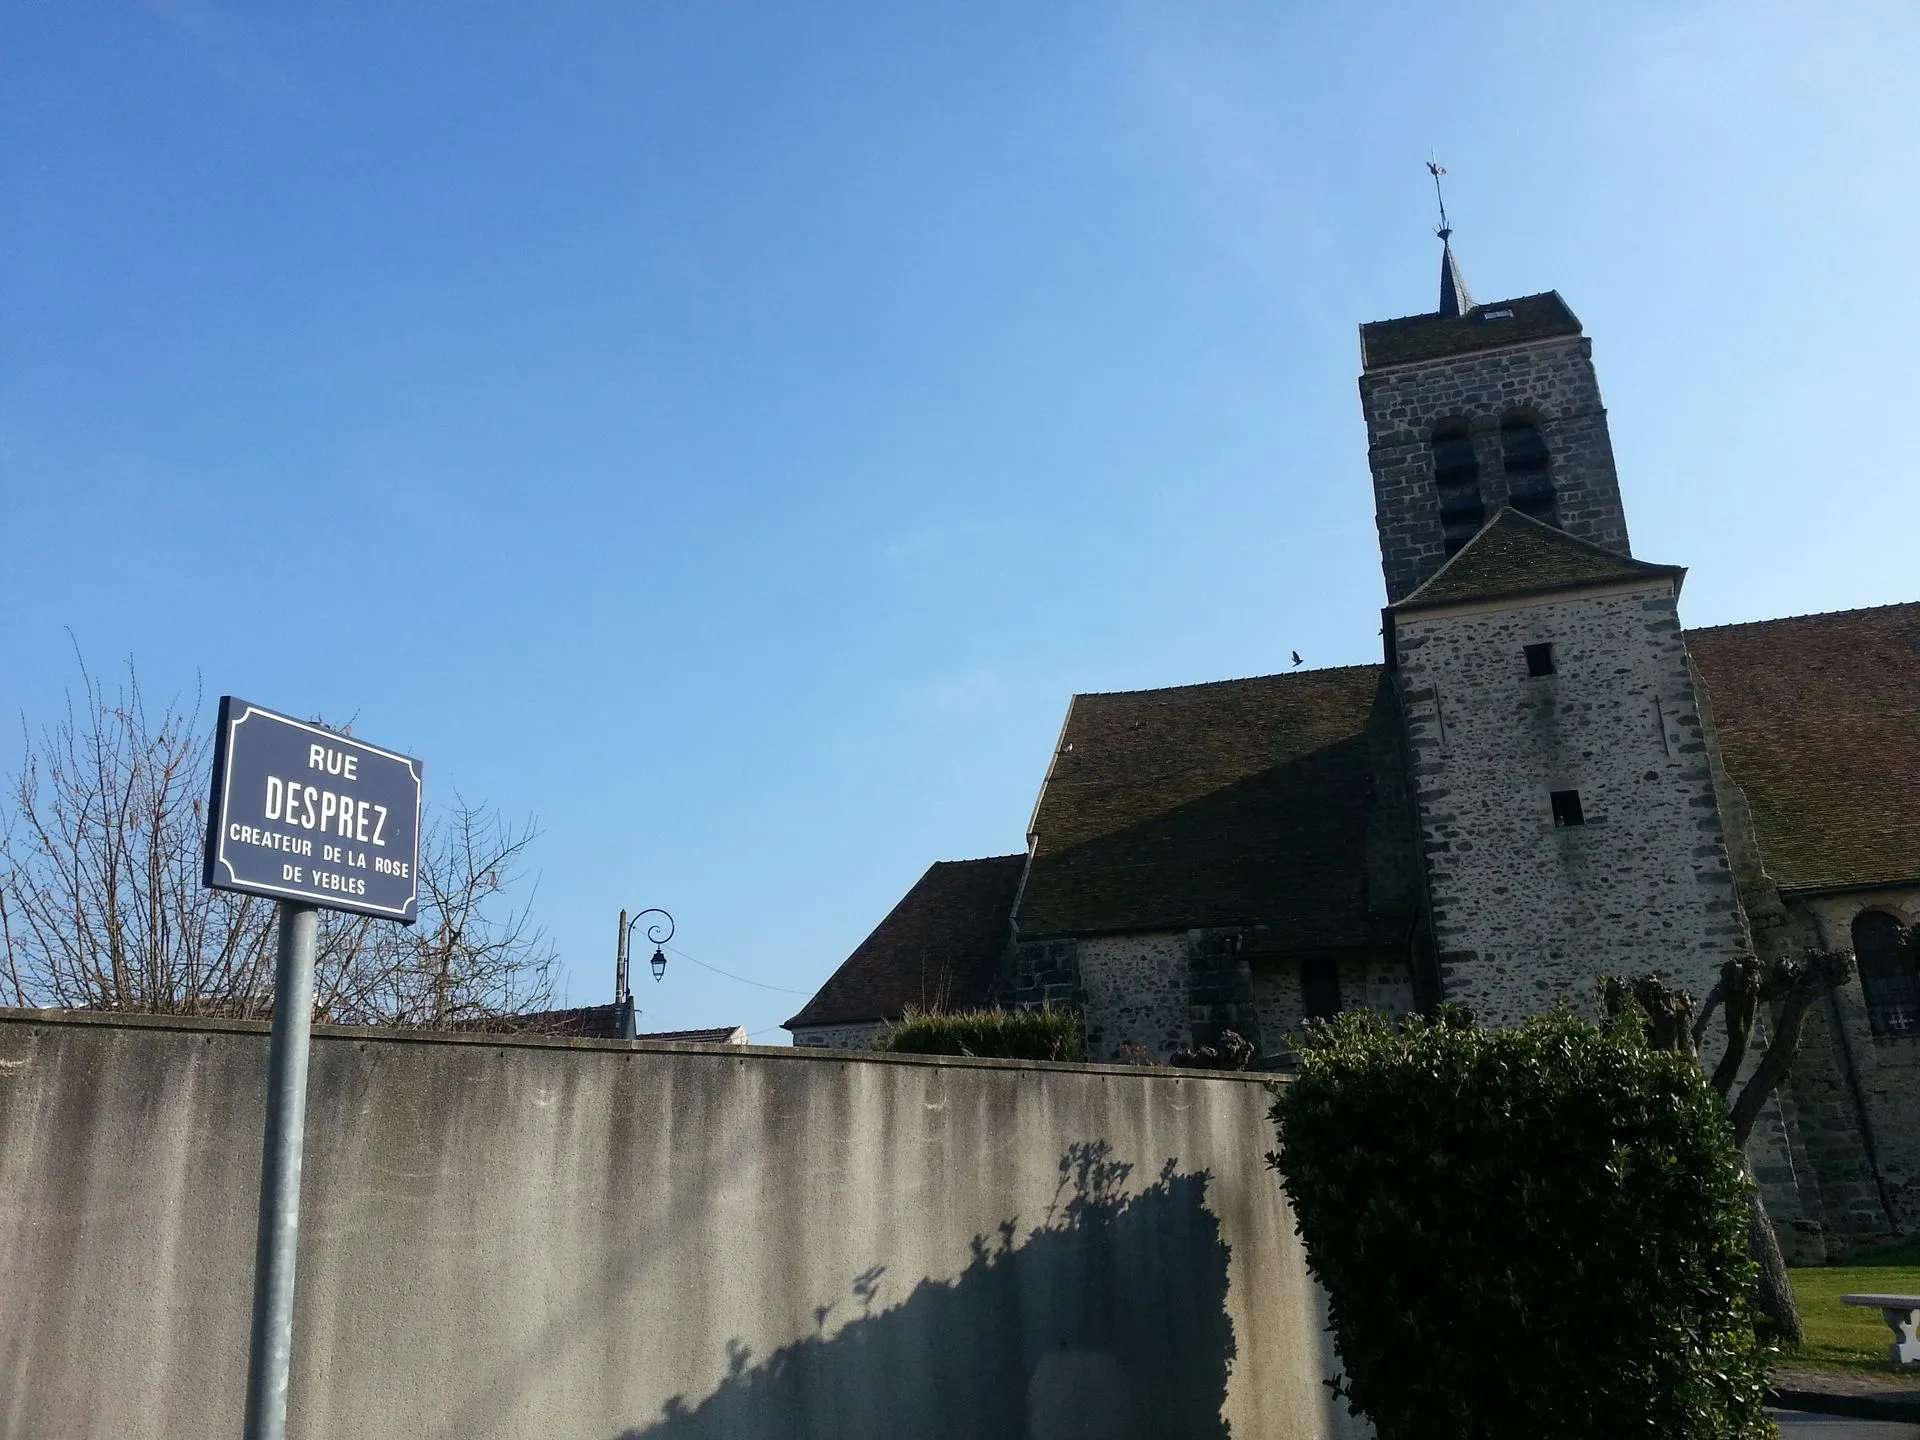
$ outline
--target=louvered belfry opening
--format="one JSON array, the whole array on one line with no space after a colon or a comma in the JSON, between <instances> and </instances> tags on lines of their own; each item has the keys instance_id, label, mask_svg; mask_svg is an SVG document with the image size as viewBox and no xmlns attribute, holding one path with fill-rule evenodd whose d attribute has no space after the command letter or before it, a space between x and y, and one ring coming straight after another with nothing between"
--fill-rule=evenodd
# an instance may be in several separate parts
<instances>
[{"instance_id":1,"label":"louvered belfry opening","mask_svg":"<svg viewBox=\"0 0 1920 1440\"><path fill-rule=\"evenodd\" d=\"M1434 482L1438 492L1446 556L1451 557L1479 531L1485 519L1485 507L1480 488L1480 468L1468 428L1464 422L1445 422L1435 430L1431 443L1434 469Z\"/></svg>"},{"instance_id":2,"label":"louvered belfry opening","mask_svg":"<svg viewBox=\"0 0 1920 1440\"><path fill-rule=\"evenodd\" d=\"M1529 419L1513 418L1503 423L1501 430L1502 458L1508 489L1508 503L1529 517L1558 526L1556 496L1551 477L1549 450L1536 425Z\"/></svg>"}]
</instances>

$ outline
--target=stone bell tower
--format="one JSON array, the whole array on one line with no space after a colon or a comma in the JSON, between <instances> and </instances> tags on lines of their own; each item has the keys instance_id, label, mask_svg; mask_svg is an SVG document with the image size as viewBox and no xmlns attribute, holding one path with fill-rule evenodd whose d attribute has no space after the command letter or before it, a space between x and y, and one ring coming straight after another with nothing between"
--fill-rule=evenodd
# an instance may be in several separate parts
<instances>
[{"instance_id":1,"label":"stone bell tower","mask_svg":"<svg viewBox=\"0 0 1920 1440\"><path fill-rule=\"evenodd\" d=\"M1729 859L1701 710L1676 607L1685 571L1632 558L1590 344L1557 292L1477 305L1468 294L1444 224L1440 307L1435 313L1362 326L1363 394L1388 600L1384 629L1413 789L1440 992L1503 1024L1563 1003L1591 1006L1599 974L1660 971L1704 995L1725 959L1751 946Z\"/></svg>"},{"instance_id":2,"label":"stone bell tower","mask_svg":"<svg viewBox=\"0 0 1920 1440\"><path fill-rule=\"evenodd\" d=\"M1363 372L1360 383L1388 602L1395 604L1423 584L1504 505L1622 556L1631 555L1606 420L1587 340L1577 319L1556 291L1475 305L1451 246L1443 211L1440 303L1437 312L1362 325Z\"/></svg>"}]
</instances>

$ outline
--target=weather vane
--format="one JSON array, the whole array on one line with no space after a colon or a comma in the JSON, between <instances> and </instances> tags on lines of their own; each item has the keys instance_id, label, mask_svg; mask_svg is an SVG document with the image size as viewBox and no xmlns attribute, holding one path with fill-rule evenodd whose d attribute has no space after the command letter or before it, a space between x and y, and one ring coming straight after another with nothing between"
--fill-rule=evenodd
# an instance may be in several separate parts
<instances>
[{"instance_id":1,"label":"weather vane","mask_svg":"<svg viewBox=\"0 0 1920 1440\"><path fill-rule=\"evenodd\" d=\"M1440 178L1447 173L1446 169L1430 158L1426 165L1434 181L1440 217L1440 225L1435 232L1444 242L1449 240L1452 232L1448 222L1444 204L1444 198Z\"/></svg>"}]
</instances>

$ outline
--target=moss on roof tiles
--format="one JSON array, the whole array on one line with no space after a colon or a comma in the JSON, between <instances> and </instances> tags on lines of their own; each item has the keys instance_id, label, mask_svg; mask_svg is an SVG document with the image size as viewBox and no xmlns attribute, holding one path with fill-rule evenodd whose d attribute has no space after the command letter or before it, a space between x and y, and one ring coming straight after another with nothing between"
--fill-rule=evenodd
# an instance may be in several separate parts
<instances>
[{"instance_id":1,"label":"moss on roof tiles","mask_svg":"<svg viewBox=\"0 0 1920 1440\"><path fill-rule=\"evenodd\" d=\"M1363 367L1369 371L1390 366L1428 361L1555 337L1581 334L1580 323L1556 291L1474 306L1460 317L1431 313L1361 325Z\"/></svg>"},{"instance_id":2,"label":"moss on roof tiles","mask_svg":"<svg viewBox=\"0 0 1920 1440\"><path fill-rule=\"evenodd\" d=\"M1034 856L1015 919L1022 937L1234 925L1266 926L1265 946L1285 949L1373 944L1405 921L1396 909L1390 919L1369 870L1369 836L1384 771L1398 766L1390 702L1381 666L1360 666L1146 691L1076 696L1035 817Z\"/></svg>"},{"instance_id":3,"label":"moss on roof tiles","mask_svg":"<svg viewBox=\"0 0 1920 1440\"><path fill-rule=\"evenodd\" d=\"M1686 574L1682 567L1651 564L1623 556L1505 507L1425 583L1391 607L1396 612L1626 580L1670 578L1677 582Z\"/></svg>"},{"instance_id":4,"label":"moss on roof tiles","mask_svg":"<svg viewBox=\"0 0 1920 1440\"><path fill-rule=\"evenodd\" d=\"M1762 854L1777 884L1791 892L1920 882L1920 602L1688 631L1686 641L1709 698L1725 764L1749 801Z\"/></svg>"},{"instance_id":5,"label":"moss on roof tiles","mask_svg":"<svg viewBox=\"0 0 1920 1440\"><path fill-rule=\"evenodd\" d=\"M895 1019L908 1007L928 1009L970 1008L982 1003L1011 937L1010 916L1027 856L1019 854L963 861L935 862L785 1028Z\"/></svg>"}]
</instances>

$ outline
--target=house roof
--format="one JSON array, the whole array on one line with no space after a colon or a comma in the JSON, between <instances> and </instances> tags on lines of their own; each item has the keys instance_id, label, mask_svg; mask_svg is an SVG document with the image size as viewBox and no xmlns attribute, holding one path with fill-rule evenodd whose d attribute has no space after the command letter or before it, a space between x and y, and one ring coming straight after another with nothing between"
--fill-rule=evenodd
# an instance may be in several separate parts
<instances>
[{"instance_id":1,"label":"house roof","mask_svg":"<svg viewBox=\"0 0 1920 1440\"><path fill-rule=\"evenodd\" d=\"M641 1032L635 1038L642 1041L665 1043L732 1044L747 1044L747 1035L743 1026L735 1025L698 1029L657 1032Z\"/></svg>"},{"instance_id":2,"label":"house roof","mask_svg":"<svg viewBox=\"0 0 1920 1440\"><path fill-rule=\"evenodd\" d=\"M784 1028L894 1019L909 1007L952 1009L981 1005L1011 937L1010 916L1027 856L1018 854L963 861L936 862Z\"/></svg>"},{"instance_id":3,"label":"house roof","mask_svg":"<svg viewBox=\"0 0 1920 1440\"><path fill-rule=\"evenodd\" d=\"M1471 306L1462 314L1431 313L1365 324L1360 327L1363 368L1369 371L1397 365L1429 361L1561 336L1580 335L1581 324L1557 292L1550 292ZM1451 257L1450 249L1442 267Z\"/></svg>"},{"instance_id":4,"label":"house roof","mask_svg":"<svg viewBox=\"0 0 1920 1440\"><path fill-rule=\"evenodd\" d=\"M622 1004L611 1003L484 1018L463 1023L459 1028L487 1032L524 1032L557 1037L597 1039L622 1039ZM743 1026L733 1025L690 1030L639 1033L633 1038L644 1041L676 1043L746 1044L746 1033Z\"/></svg>"},{"instance_id":5,"label":"house roof","mask_svg":"<svg viewBox=\"0 0 1920 1440\"><path fill-rule=\"evenodd\" d=\"M1268 927L1261 949L1340 947L1377 943L1389 922L1369 906L1368 835L1383 768L1397 765L1390 700L1379 665L1307 671L1175 688L1075 696L1035 814L1032 860L1015 919L1021 937L1247 924Z\"/></svg>"},{"instance_id":6,"label":"house roof","mask_svg":"<svg viewBox=\"0 0 1920 1440\"><path fill-rule=\"evenodd\" d=\"M1626 580L1672 578L1677 588L1686 573L1683 567L1651 564L1612 552L1505 506L1423 585L1390 607L1395 613L1467 602L1557 591Z\"/></svg>"},{"instance_id":7,"label":"house roof","mask_svg":"<svg viewBox=\"0 0 1920 1440\"><path fill-rule=\"evenodd\" d=\"M1705 686L1725 763L1749 801L1761 850L1776 883L1789 892L1920 882L1920 602L1693 630L1685 638Z\"/></svg>"},{"instance_id":8,"label":"house roof","mask_svg":"<svg viewBox=\"0 0 1920 1440\"><path fill-rule=\"evenodd\" d=\"M603 1005L582 1006L510 1015L487 1017L464 1022L459 1028L488 1032L524 1031L545 1035L578 1038L621 1038L621 1006L615 1002Z\"/></svg>"}]
</instances>

